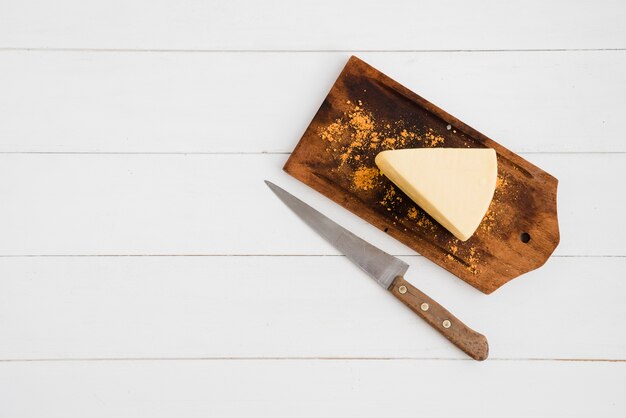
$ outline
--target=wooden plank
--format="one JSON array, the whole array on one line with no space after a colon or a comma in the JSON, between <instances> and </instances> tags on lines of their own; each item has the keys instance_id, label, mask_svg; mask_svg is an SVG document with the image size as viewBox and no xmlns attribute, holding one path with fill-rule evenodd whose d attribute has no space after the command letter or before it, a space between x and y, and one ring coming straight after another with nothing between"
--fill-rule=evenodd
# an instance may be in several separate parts
<instances>
[{"instance_id":1,"label":"wooden plank","mask_svg":"<svg viewBox=\"0 0 626 418\"><path fill-rule=\"evenodd\" d=\"M276 361L221 361L6 363L0 364L0 414L16 418L65 418L84 417L86 411L97 411L96 416L134 417L147 416L156 418L183 415L190 418L211 416L232 417L259 415L277 417L316 417L329 415L351 417L414 417L416 413L430 417L473 416L488 417L606 417L622 417L626 411L623 389L626 384L626 363L530 362L521 361L476 363L453 361Z\"/></svg>"},{"instance_id":2,"label":"wooden plank","mask_svg":"<svg viewBox=\"0 0 626 418\"><path fill-rule=\"evenodd\" d=\"M468 359L465 355L343 257L247 257L36 257L0 258L0 340L0 360L31 359L171 358L276 358L280 357L315 358L431 358ZM622 273L626 268L626 258L556 257L544 267L517 279L487 297L425 259L416 256L403 258L411 266L405 278L451 310L454 315L490 339L490 359L626 359L626 329L621 325L626 312L622 297L626 288Z\"/></svg>"},{"instance_id":3,"label":"wooden plank","mask_svg":"<svg viewBox=\"0 0 626 418\"><path fill-rule=\"evenodd\" d=\"M0 122L0 152L287 152L291 150L312 118L350 54L346 53L210 53L206 54L156 53L32 52L0 51L0 65L5 76L0 79L0 108L4 115ZM362 58L442 108L515 152L626 152L621 120L626 108L626 51L571 51L567 52L382 53L358 53Z\"/></svg>"},{"instance_id":4,"label":"wooden plank","mask_svg":"<svg viewBox=\"0 0 626 418\"><path fill-rule=\"evenodd\" d=\"M171 49L284 50L361 50L484 49L623 48L626 32L622 20L626 11L624 2L617 0L575 2L530 0L502 3L494 2L478 5L460 0L433 2L403 0L382 6L374 1L342 2L319 0L294 3L286 0L260 3L238 0L219 5L198 0L182 3L170 1L157 3L147 0L112 0L104 4L74 0L65 0L53 3L29 0L16 2L2 2L0 9L0 47L37 48Z\"/></svg>"},{"instance_id":5,"label":"wooden plank","mask_svg":"<svg viewBox=\"0 0 626 418\"><path fill-rule=\"evenodd\" d=\"M372 243L394 254L416 254L409 249L362 221L281 171L286 155L75 155L5 154L0 156L0 194L3 198L0 208L0 255L171 254L338 254L335 250L293 215L267 188L262 179L273 180ZM531 154L524 157L559 178L558 205L562 241L555 253L559 255L626 255L626 224L618 222L626 205L626 195L615 192L622 189L622 179L626 178L626 154Z\"/></svg>"},{"instance_id":6,"label":"wooden plank","mask_svg":"<svg viewBox=\"0 0 626 418\"><path fill-rule=\"evenodd\" d=\"M558 179L434 105L358 58L351 57L284 166L285 171L378 228L485 293L489 294L510 280L543 265L559 243L559 236L556 195ZM487 214L480 215L487 219L467 241L461 241L440 225L381 173L375 162L376 156L383 150L437 147L468 148L492 148L497 154L497 186ZM527 235L530 240L522 241L521 235Z\"/></svg>"}]
</instances>

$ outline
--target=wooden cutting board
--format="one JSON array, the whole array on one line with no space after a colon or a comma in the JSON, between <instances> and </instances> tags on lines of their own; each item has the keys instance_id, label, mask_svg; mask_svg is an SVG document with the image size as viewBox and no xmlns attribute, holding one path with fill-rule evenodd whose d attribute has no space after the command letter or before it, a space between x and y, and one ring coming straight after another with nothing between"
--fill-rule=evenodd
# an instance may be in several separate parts
<instances>
[{"instance_id":1,"label":"wooden cutting board","mask_svg":"<svg viewBox=\"0 0 626 418\"><path fill-rule=\"evenodd\" d=\"M351 57L284 167L287 172L483 292L490 293L517 276L542 266L559 243L556 203L557 179L439 108L355 57ZM413 203L408 197L379 172L374 162L376 154L383 150L420 147L495 148L498 158L498 178L496 192L490 208L477 231L468 241L461 242Z\"/></svg>"}]
</instances>

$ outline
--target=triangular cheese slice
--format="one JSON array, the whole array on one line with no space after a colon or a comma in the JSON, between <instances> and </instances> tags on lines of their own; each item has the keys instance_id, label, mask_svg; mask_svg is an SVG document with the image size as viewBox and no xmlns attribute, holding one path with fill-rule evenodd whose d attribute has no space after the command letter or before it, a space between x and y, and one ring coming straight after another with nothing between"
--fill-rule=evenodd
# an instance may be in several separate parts
<instances>
[{"instance_id":1,"label":"triangular cheese slice","mask_svg":"<svg viewBox=\"0 0 626 418\"><path fill-rule=\"evenodd\" d=\"M494 194L497 176L497 159L495 150L474 148L423 148L383 151L376 156L375 162L383 174L387 177L417 204L462 242L469 239L478 227L487 211Z\"/></svg>"}]
</instances>

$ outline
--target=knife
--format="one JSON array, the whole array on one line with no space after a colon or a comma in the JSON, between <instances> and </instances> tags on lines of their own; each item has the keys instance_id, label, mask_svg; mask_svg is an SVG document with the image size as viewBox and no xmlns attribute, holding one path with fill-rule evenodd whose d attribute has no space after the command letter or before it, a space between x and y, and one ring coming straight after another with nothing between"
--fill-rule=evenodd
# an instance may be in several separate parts
<instances>
[{"instance_id":1,"label":"knife","mask_svg":"<svg viewBox=\"0 0 626 418\"><path fill-rule=\"evenodd\" d=\"M390 292L398 299L455 345L475 360L482 361L488 357L488 342L485 336L473 330L467 326L439 304L406 281L403 276L409 268L408 264L370 244L339 225L321 213L278 186L266 180L265 182L278 198L306 223L338 250L375 280L381 286Z\"/></svg>"}]
</instances>

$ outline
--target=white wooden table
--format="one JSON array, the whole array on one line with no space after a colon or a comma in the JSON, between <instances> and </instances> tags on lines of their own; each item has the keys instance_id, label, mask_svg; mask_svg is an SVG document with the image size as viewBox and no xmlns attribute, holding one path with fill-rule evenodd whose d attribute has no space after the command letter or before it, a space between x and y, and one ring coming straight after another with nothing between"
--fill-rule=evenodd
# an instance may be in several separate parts
<instances>
[{"instance_id":1,"label":"white wooden table","mask_svg":"<svg viewBox=\"0 0 626 418\"><path fill-rule=\"evenodd\" d=\"M626 185L626 3L622 1L437 2L401 1L383 6L374 1L161 1L0 1L0 417L331 417L626 417ZM486 296L280 171L283 164L351 53L358 56L558 178L561 244L546 265ZM366 239L412 264L406 278L458 314L464 321L490 337L491 355L487 362L474 363L366 277L292 215L263 185L266 178L279 183Z\"/></svg>"}]
</instances>

